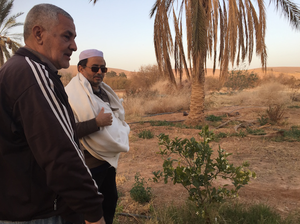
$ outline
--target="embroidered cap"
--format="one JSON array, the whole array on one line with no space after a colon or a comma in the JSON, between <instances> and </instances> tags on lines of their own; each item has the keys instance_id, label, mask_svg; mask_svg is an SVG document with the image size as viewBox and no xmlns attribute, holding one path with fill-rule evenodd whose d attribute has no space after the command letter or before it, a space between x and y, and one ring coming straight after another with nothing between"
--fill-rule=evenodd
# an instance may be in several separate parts
<instances>
[{"instance_id":1,"label":"embroidered cap","mask_svg":"<svg viewBox=\"0 0 300 224\"><path fill-rule=\"evenodd\" d=\"M89 50L85 50L80 53L79 57L79 61L92 57L94 57L98 56L103 57L103 52L95 49L87 49Z\"/></svg>"}]
</instances>

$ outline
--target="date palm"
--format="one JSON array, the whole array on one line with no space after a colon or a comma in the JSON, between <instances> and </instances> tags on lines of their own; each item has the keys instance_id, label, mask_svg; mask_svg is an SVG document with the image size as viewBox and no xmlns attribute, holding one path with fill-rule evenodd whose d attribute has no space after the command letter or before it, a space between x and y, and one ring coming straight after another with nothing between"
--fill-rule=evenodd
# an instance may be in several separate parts
<instances>
[{"instance_id":1,"label":"date palm","mask_svg":"<svg viewBox=\"0 0 300 224\"><path fill-rule=\"evenodd\" d=\"M0 0L0 66L4 65L5 60L11 57L21 45L19 42L21 41L22 35L23 34L14 34L10 33L11 29L14 27L19 26L24 24L16 22L16 18L23 14L24 13L18 13L14 15L10 15L11 10L13 5L13 0L10 1L6 0Z\"/></svg>"},{"instance_id":2,"label":"date palm","mask_svg":"<svg viewBox=\"0 0 300 224\"><path fill-rule=\"evenodd\" d=\"M213 57L213 70L215 71L217 61L220 66L220 82L224 82L227 74L229 63L238 65L242 62L248 61L250 65L255 47L256 54L260 56L262 68L266 69L267 54L265 40L266 21L265 4L264 0L165 0L157 0L150 12L150 17L155 16L154 25L154 42L157 61L160 70L170 78L170 81L176 85L176 81L171 64L171 57L174 57L175 63L175 72L179 73L181 81L183 69L189 78L191 76L192 86L190 108L190 112L186 123L195 125L201 123L204 118L204 102L205 94L204 89L206 66L206 61L208 57ZM277 9L282 9L282 13L290 22L295 29L300 29L300 11L298 5L290 0L270 0L270 3L274 3ZM187 46L187 52L185 55L182 35L183 19L185 19ZM174 24L174 35L172 36L171 30L169 25L170 15L172 15Z\"/></svg>"}]
</instances>

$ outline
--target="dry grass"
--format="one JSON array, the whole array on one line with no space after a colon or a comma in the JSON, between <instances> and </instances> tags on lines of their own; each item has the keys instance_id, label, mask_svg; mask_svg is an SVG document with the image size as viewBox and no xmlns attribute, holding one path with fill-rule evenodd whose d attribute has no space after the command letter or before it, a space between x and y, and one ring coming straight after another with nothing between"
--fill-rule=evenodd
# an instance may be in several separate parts
<instances>
[{"instance_id":1,"label":"dry grass","mask_svg":"<svg viewBox=\"0 0 300 224\"><path fill-rule=\"evenodd\" d=\"M140 91L138 94L130 95L124 98L124 107L127 115L133 115L142 116L146 114L152 114L170 112L174 112L180 110L188 110L189 106L190 98L190 92L189 88L182 87L177 89L173 86L169 85L167 81L162 81L156 83L146 91Z\"/></svg>"},{"instance_id":2,"label":"dry grass","mask_svg":"<svg viewBox=\"0 0 300 224\"><path fill-rule=\"evenodd\" d=\"M224 95L215 95L214 101L215 103L215 107L232 105L247 106L253 105L260 106L267 106L272 104L285 105L291 103L291 93L287 87L281 84L272 82L258 87L250 90L246 90L232 94Z\"/></svg>"},{"instance_id":3,"label":"dry grass","mask_svg":"<svg viewBox=\"0 0 300 224\"><path fill-rule=\"evenodd\" d=\"M236 105L237 106L260 106L267 107L270 105L279 105L283 108L292 103L292 99L295 94L295 89L290 89L291 83L282 81L291 79L281 77L281 82L286 83L284 84L280 83L277 78L274 82L274 77L272 76L268 83L265 78L263 84L255 88L246 90L226 93L228 90L223 88L220 92L210 92L208 91L216 90L220 88L217 81L217 78L211 77L207 79L205 103L205 109L219 108L219 107ZM128 94L124 98L124 105L127 116L142 116L146 114L153 114L169 112L173 112L181 110L189 110L191 86L189 81L184 81L180 87L176 88L169 84L167 80L158 80L157 82L153 82L146 87L140 89L134 94ZM147 78L149 81L149 75L143 75L143 79ZM134 83L140 83L137 78ZM153 72L154 68L150 68L149 71Z\"/></svg>"}]
</instances>

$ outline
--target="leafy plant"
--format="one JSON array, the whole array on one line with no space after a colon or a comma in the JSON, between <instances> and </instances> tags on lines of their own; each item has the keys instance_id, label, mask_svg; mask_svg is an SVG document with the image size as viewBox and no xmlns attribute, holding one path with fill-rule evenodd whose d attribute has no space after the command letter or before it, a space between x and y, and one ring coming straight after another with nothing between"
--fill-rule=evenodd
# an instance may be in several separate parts
<instances>
[{"instance_id":1,"label":"leafy plant","mask_svg":"<svg viewBox=\"0 0 300 224\"><path fill-rule=\"evenodd\" d=\"M268 123L269 119L267 116L268 115L261 115L260 118L257 119L260 125L261 126L266 125Z\"/></svg>"},{"instance_id":2,"label":"leafy plant","mask_svg":"<svg viewBox=\"0 0 300 224\"><path fill-rule=\"evenodd\" d=\"M246 70L239 70L237 71L231 71L227 80L224 85L225 87L230 88L233 90L241 90L249 88L253 88L258 85L259 78L257 74L252 72L249 74L250 73Z\"/></svg>"},{"instance_id":3,"label":"leafy plant","mask_svg":"<svg viewBox=\"0 0 300 224\"><path fill-rule=\"evenodd\" d=\"M215 159L212 158L213 150L210 148L209 143L214 138L214 134L208 130L208 126L205 126L199 134L203 138L202 142L195 141L195 138L187 139L181 139L176 137L174 140L171 140L168 135L162 134L159 135L159 145L164 147L159 150L164 160L163 165L163 171L159 171L153 172L154 176L153 180L156 182L163 177L166 184L170 178L174 184L180 184L188 191L190 200L196 203L198 207L203 208L205 213L208 205L214 202L221 202L227 198L236 197L238 190L249 182L251 177L255 178L256 174L244 169L250 165L245 161L241 166L236 167L228 162L227 158L231 155L219 146L218 155ZM213 183L217 178L227 179L231 181L233 185L229 187L227 184L216 188ZM170 155L175 155L178 159L172 159Z\"/></svg>"},{"instance_id":4,"label":"leafy plant","mask_svg":"<svg viewBox=\"0 0 300 224\"><path fill-rule=\"evenodd\" d=\"M218 121L222 121L222 117L221 116L209 115L204 118L208 121L214 121L212 122Z\"/></svg>"},{"instance_id":5,"label":"leafy plant","mask_svg":"<svg viewBox=\"0 0 300 224\"><path fill-rule=\"evenodd\" d=\"M145 188L144 184L146 184L146 180L145 182L144 178L140 178L140 173L136 173L135 178L135 182L131 190L130 191L130 195L132 199L140 203L145 203L150 201L152 196L151 189L150 187Z\"/></svg>"},{"instance_id":6,"label":"leafy plant","mask_svg":"<svg viewBox=\"0 0 300 224\"><path fill-rule=\"evenodd\" d=\"M144 130L138 134L139 138L148 139L150 139L154 137L154 134L149 130Z\"/></svg>"}]
</instances>

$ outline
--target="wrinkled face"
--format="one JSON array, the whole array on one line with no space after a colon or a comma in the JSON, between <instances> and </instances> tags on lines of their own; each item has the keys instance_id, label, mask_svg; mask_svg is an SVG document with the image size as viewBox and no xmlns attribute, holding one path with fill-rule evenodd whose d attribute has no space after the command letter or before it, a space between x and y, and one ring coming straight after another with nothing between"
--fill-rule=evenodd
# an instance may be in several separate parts
<instances>
[{"instance_id":1,"label":"wrinkled face","mask_svg":"<svg viewBox=\"0 0 300 224\"><path fill-rule=\"evenodd\" d=\"M59 23L47 31L44 31L43 40L43 48L41 53L48 58L57 69L65 68L69 68L69 63L72 52L78 50L76 45L75 40L76 35L75 26L72 20L60 14L58 16Z\"/></svg>"},{"instance_id":2,"label":"wrinkled face","mask_svg":"<svg viewBox=\"0 0 300 224\"><path fill-rule=\"evenodd\" d=\"M80 65L79 70L82 75L89 81L91 85L95 90L99 89L99 86L102 81L103 81L105 73L102 73L101 69L100 68L97 72L93 72L92 69L92 67L96 67L101 68L105 67L106 65L104 58L99 56L94 57L88 58L86 66L84 67Z\"/></svg>"}]
</instances>

